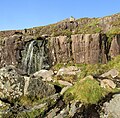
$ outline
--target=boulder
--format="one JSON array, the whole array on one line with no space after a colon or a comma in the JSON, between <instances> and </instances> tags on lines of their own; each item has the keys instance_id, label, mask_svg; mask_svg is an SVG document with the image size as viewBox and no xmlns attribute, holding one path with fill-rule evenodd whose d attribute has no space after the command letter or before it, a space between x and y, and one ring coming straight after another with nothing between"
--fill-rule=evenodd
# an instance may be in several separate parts
<instances>
[{"instance_id":1,"label":"boulder","mask_svg":"<svg viewBox=\"0 0 120 118\"><path fill-rule=\"evenodd\" d=\"M111 80L107 79L104 79L100 81L100 83L101 87L106 88L108 87L113 89L116 88L116 84Z\"/></svg>"},{"instance_id":2,"label":"boulder","mask_svg":"<svg viewBox=\"0 0 120 118\"><path fill-rule=\"evenodd\" d=\"M119 72L115 69L111 69L111 70L101 75L100 77L106 77L111 76L113 78L117 77L119 74Z\"/></svg>"},{"instance_id":3,"label":"boulder","mask_svg":"<svg viewBox=\"0 0 120 118\"><path fill-rule=\"evenodd\" d=\"M60 94L62 95L72 86L70 85L65 87L61 90Z\"/></svg>"},{"instance_id":4,"label":"boulder","mask_svg":"<svg viewBox=\"0 0 120 118\"><path fill-rule=\"evenodd\" d=\"M30 78L29 85L27 91L28 94L26 95L30 96L34 97L32 98L36 97L40 99L41 98L42 98L55 94L56 90L55 91L54 85L50 84L47 83L42 81L41 79L37 78Z\"/></svg>"},{"instance_id":5,"label":"boulder","mask_svg":"<svg viewBox=\"0 0 120 118\"><path fill-rule=\"evenodd\" d=\"M108 118L119 118L120 116L120 94L115 94L112 99L108 102L105 102L103 106L103 107L104 112L103 117L101 113L101 117Z\"/></svg>"},{"instance_id":6,"label":"boulder","mask_svg":"<svg viewBox=\"0 0 120 118\"><path fill-rule=\"evenodd\" d=\"M41 98L46 97L55 93L56 91L54 87L55 86L42 81L42 80L38 78L40 77L35 77L33 78L29 77L25 77L20 75L16 72L14 68L16 67L9 65L11 66L7 66L0 69L0 98L2 99L6 99L10 102L12 102L12 100L18 99L22 96L27 95L32 97L36 97Z\"/></svg>"},{"instance_id":7,"label":"boulder","mask_svg":"<svg viewBox=\"0 0 120 118\"><path fill-rule=\"evenodd\" d=\"M70 66L68 67L64 67L60 69L59 70L57 73L57 75L75 75L81 71L80 69L74 66Z\"/></svg>"},{"instance_id":8,"label":"boulder","mask_svg":"<svg viewBox=\"0 0 120 118\"><path fill-rule=\"evenodd\" d=\"M24 82L24 77L19 75L14 69L14 67L10 65L11 66L7 66L0 69L0 91L1 89L0 94L0 98L4 99L8 99L10 101L19 97L23 95L25 80Z\"/></svg>"},{"instance_id":9,"label":"boulder","mask_svg":"<svg viewBox=\"0 0 120 118\"><path fill-rule=\"evenodd\" d=\"M52 81L52 77L54 73L53 72L52 70L41 70L36 72L32 75L35 77L42 77L43 79L41 80L46 81Z\"/></svg>"},{"instance_id":10,"label":"boulder","mask_svg":"<svg viewBox=\"0 0 120 118\"><path fill-rule=\"evenodd\" d=\"M72 86L72 84L66 81L60 80L58 80L58 83L61 85L68 86Z\"/></svg>"}]
</instances>

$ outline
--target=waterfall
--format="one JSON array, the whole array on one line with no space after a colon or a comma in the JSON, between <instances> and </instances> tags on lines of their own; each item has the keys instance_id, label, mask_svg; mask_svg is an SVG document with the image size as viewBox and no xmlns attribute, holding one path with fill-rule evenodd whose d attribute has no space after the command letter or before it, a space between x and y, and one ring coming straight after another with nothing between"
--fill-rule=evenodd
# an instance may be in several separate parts
<instances>
[{"instance_id":1,"label":"waterfall","mask_svg":"<svg viewBox=\"0 0 120 118\"><path fill-rule=\"evenodd\" d=\"M33 43L36 41L31 41L31 42L28 47L27 53L25 57L24 59L23 57L23 70L29 74L30 74L30 70L32 62L33 54Z\"/></svg>"},{"instance_id":2,"label":"waterfall","mask_svg":"<svg viewBox=\"0 0 120 118\"><path fill-rule=\"evenodd\" d=\"M26 44L25 48L22 53L22 69L29 74L33 73L41 69L45 69L49 68L48 52L49 51L45 49L47 49L46 42L45 40L34 40Z\"/></svg>"}]
</instances>

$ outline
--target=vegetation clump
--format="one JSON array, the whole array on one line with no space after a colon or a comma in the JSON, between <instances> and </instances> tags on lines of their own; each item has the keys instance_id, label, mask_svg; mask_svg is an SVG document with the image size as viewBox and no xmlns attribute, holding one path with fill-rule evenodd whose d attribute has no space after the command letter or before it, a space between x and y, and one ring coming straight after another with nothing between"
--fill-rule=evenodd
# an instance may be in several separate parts
<instances>
[{"instance_id":1,"label":"vegetation clump","mask_svg":"<svg viewBox=\"0 0 120 118\"><path fill-rule=\"evenodd\" d=\"M87 77L89 78L85 78L87 79L85 80L82 81L82 80L78 82L71 88L65 93L65 98L67 99L71 99L68 97L74 96L74 100L78 100L83 103L86 104L95 104L103 97L108 93L108 91L104 89L101 87L100 88L99 82L93 79L92 81L91 78ZM71 96L68 96L68 94L70 95L71 93Z\"/></svg>"}]
</instances>

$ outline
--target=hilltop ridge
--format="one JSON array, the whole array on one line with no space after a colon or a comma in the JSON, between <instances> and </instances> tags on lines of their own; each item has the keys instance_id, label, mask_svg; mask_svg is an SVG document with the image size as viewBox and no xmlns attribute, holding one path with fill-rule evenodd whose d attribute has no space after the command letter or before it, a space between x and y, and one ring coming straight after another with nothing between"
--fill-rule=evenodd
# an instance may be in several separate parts
<instances>
[{"instance_id":1,"label":"hilltop ridge","mask_svg":"<svg viewBox=\"0 0 120 118\"><path fill-rule=\"evenodd\" d=\"M109 35L110 34L120 34L120 13L116 13L118 14L112 14L114 15L107 16L100 18L85 18L75 19L74 21L70 21L70 18L68 18L59 22L52 24L51 24L44 26L35 27L27 29L19 30L12 30L4 31L0 31L0 36L3 37L9 36L15 33L21 32L22 33L26 35L29 35L40 36L44 34L46 34L50 36L57 36L61 35L70 36L76 34L88 34L101 33L105 33Z\"/></svg>"}]
</instances>

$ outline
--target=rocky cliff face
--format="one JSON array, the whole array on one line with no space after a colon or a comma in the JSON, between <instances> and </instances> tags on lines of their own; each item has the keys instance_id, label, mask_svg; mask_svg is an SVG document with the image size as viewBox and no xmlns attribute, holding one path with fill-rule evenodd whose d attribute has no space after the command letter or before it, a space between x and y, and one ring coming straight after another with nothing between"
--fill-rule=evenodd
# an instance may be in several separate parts
<instances>
[{"instance_id":1,"label":"rocky cliff face","mask_svg":"<svg viewBox=\"0 0 120 118\"><path fill-rule=\"evenodd\" d=\"M107 55L105 51L106 49L107 41L106 43L106 38L103 38L105 37L99 34L91 34L93 35L88 34L84 35L85 34L81 34L79 35L72 35L71 39L72 41L72 50L73 58L76 64L77 63L105 63L107 60Z\"/></svg>"},{"instance_id":2,"label":"rocky cliff face","mask_svg":"<svg viewBox=\"0 0 120 118\"><path fill-rule=\"evenodd\" d=\"M78 63L90 63L94 64L99 63L105 63L112 58L120 54L120 41L119 28L120 24L119 20L120 18L120 14L116 14L114 15L101 18L84 18L71 21L68 19L62 21L51 25L40 27L33 28L29 29L20 30L2 31L0 33L0 67L2 67L6 65L14 65L20 68L25 71L25 72L30 74L31 73L41 69L47 69L56 63L65 63L69 62Z\"/></svg>"},{"instance_id":3,"label":"rocky cliff face","mask_svg":"<svg viewBox=\"0 0 120 118\"><path fill-rule=\"evenodd\" d=\"M7 37L4 38L0 40L0 67L2 67L6 65L14 65L20 68L29 74L41 69L46 69L50 67L56 63L65 63L69 62L80 63L89 63L93 64L100 63L105 63L112 58L120 54L120 44L119 39L120 41L120 35L116 35L115 34L110 43L108 38L105 34L101 34L97 33L98 34L81 34L71 35L71 37L63 36L52 37L44 38L39 37L36 39L32 36L25 36L22 34L17 34Z\"/></svg>"},{"instance_id":4,"label":"rocky cliff face","mask_svg":"<svg viewBox=\"0 0 120 118\"><path fill-rule=\"evenodd\" d=\"M56 62L56 63L73 61L75 63L89 63L87 64L105 63L112 58L120 54L119 50L120 47L119 42L120 36L118 35L116 35L112 40L110 44L108 41L108 37L104 34L75 34L77 35L72 35L70 39L70 37L62 36L55 37L51 38L50 42L51 58L52 58L54 63Z\"/></svg>"},{"instance_id":5,"label":"rocky cliff face","mask_svg":"<svg viewBox=\"0 0 120 118\"><path fill-rule=\"evenodd\" d=\"M113 39L111 43L110 49L109 53L110 53L111 58L116 56L120 54L120 35L116 35Z\"/></svg>"}]
</instances>

